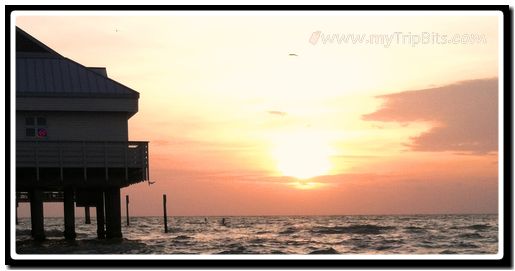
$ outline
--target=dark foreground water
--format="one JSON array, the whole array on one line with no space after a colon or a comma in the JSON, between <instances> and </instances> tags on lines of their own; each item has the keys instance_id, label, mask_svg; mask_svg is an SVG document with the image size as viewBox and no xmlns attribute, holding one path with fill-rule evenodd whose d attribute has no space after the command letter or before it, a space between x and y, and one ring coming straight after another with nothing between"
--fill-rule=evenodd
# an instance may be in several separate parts
<instances>
[{"instance_id":1,"label":"dark foreground water","mask_svg":"<svg viewBox=\"0 0 515 271\"><path fill-rule=\"evenodd\" d=\"M409 216L301 216L281 217L277 216L261 217L226 217L226 226L220 224L222 217L207 217L207 224L204 217L179 217L169 218L169 233L164 233L162 217L135 217L130 220L131 226L122 225L122 229L124 237L123 241L96 240L96 221L92 217L92 224L86 225L83 218L77 218L76 224L77 240L72 242L65 241L62 234L64 227L63 218L45 218L45 229L48 240L40 243L32 241L30 237L30 219L22 218L16 228L16 251L22 254L496 254L498 245L498 215L417 215Z\"/></svg>"}]
</instances>

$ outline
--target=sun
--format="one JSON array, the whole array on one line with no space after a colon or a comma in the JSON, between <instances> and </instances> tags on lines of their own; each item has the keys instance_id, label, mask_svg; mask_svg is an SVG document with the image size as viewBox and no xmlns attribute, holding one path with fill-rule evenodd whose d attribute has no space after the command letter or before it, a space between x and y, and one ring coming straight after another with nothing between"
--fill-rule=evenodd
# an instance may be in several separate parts
<instances>
[{"instance_id":1,"label":"sun","mask_svg":"<svg viewBox=\"0 0 515 271\"><path fill-rule=\"evenodd\" d=\"M329 159L330 155L330 149L328 145L321 137L317 137L312 135L307 134L305 135L292 135L279 141L276 145L273 154L277 168L283 176L288 176L303 180L309 179L318 176L328 174L331 168L331 164Z\"/></svg>"}]
</instances>

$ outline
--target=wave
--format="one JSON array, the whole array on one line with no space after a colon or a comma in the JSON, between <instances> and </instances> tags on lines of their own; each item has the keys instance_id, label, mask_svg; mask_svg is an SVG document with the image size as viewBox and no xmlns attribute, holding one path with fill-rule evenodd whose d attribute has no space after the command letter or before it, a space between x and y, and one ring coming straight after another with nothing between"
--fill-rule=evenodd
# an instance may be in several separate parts
<instances>
[{"instance_id":1,"label":"wave","mask_svg":"<svg viewBox=\"0 0 515 271\"><path fill-rule=\"evenodd\" d=\"M461 234L457 237L466 238L483 238L483 236L481 234L477 233L463 233L465 234Z\"/></svg>"},{"instance_id":2,"label":"wave","mask_svg":"<svg viewBox=\"0 0 515 271\"><path fill-rule=\"evenodd\" d=\"M292 234L297 232L298 230L296 228L292 227L288 227L288 228L278 233L281 234Z\"/></svg>"},{"instance_id":3,"label":"wave","mask_svg":"<svg viewBox=\"0 0 515 271\"><path fill-rule=\"evenodd\" d=\"M381 245L374 248L374 249L378 251L382 251L387 250L398 248L399 246L383 245Z\"/></svg>"},{"instance_id":4,"label":"wave","mask_svg":"<svg viewBox=\"0 0 515 271\"><path fill-rule=\"evenodd\" d=\"M48 237L60 237L64 236L64 232L62 230L52 229L54 230L49 230L45 231L45 235Z\"/></svg>"},{"instance_id":5,"label":"wave","mask_svg":"<svg viewBox=\"0 0 515 271\"><path fill-rule=\"evenodd\" d=\"M106 240L108 239L100 240L96 239L86 240L69 241L62 239L48 239L43 243L32 240L17 242L17 248L16 246L17 253L24 254L130 254L149 253L145 244L139 241L124 239L117 240Z\"/></svg>"},{"instance_id":6,"label":"wave","mask_svg":"<svg viewBox=\"0 0 515 271\"><path fill-rule=\"evenodd\" d=\"M45 230L45 232L44 232L46 237L64 237L64 232L61 230L54 229L50 230ZM26 229L20 230L17 229L16 231L16 235L19 236L31 236L31 231L30 229Z\"/></svg>"},{"instance_id":7,"label":"wave","mask_svg":"<svg viewBox=\"0 0 515 271\"><path fill-rule=\"evenodd\" d=\"M308 253L311 254L341 254L338 251L331 247L330 248L324 249L315 250Z\"/></svg>"},{"instance_id":8,"label":"wave","mask_svg":"<svg viewBox=\"0 0 515 271\"><path fill-rule=\"evenodd\" d=\"M248 242L255 244L260 244L265 243L269 240L261 238L255 238L257 239L253 239Z\"/></svg>"},{"instance_id":9,"label":"wave","mask_svg":"<svg viewBox=\"0 0 515 271\"><path fill-rule=\"evenodd\" d=\"M491 227L491 226L484 224L476 224L469 226L466 228L477 230L485 230Z\"/></svg>"},{"instance_id":10,"label":"wave","mask_svg":"<svg viewBox=\"0 0 515 271\"><path fill-rule=\"evenodd\" d=\"M338 226L330 227L316 227L311 230L311 232L319 234L381 234L385 232L396 228L389 226L385 226L369 225L365 224L365 225Z\"/></svg>"},{"instance_id":11,"label":"wave","mask_svg":"<svg viewBox=\"0 0 515 271\"><path fill-rule=\"evenodd\" d=\"M406 226L408 227L404 227L404 229L406 232L415 233L420 233L428 231L424 228L419 227L415 226Z\"/></svg>"},{"instance_id":12,"label":"wave","mask_svg":"<svg viewBox=\"0 0 515 271\"><path fill-rule=\"evenodd\" d=\"M31 235L31 231L29 228L28 230L26 229L22 230L18 229L16 231L16 235L19 236L26 235L30 236Z\"/></svg>"},{"instance_id":13,"label":"wave","mask_svg":"<svg viewBox=\"0 0 515 271\"><path fill-rule=\"evenodd\" d=\"M444 250L439 253L440 254L457 254L457 252L452 250Z\"/></svg>"},{"instance_id":14,"label":"wave","mask_svg":"<svg viewBox=\"0 0 515 271\"><path fill-rule=\"evenodd\" d=\"M246 247L239 245L235 246L231 246L233 247L227 250L224 250L216 254L248 254L252 253L248 251Z\"/></svg>"},{"instance_id":15,"label":"wave","mask_svg":"<svg viewBox=\"0 0 515 271\"><path fill-rule=\"evenodd\" d=\"M182 240L193 239L193 237L188 236L184 235L180 235L178 236L177 236L173 239L178 240Z\"/></svg>"},{"instance_id":16,"label":"wave","mask_svg":"<svg viewBox=\"0 0 515 271\"><path fill-rule=\"evenodd\" d=\"M425 240L423 241L418 243L413 246L419 247L426 248L434 248L439 246L438 244L431 241L427 241Z\"/></svg>"},{"instance_id":17,"label":"wave","mask_svg":"<svg viewBox=\"0 0 515 271\"><path fill-rule=\"evenodd\" d=\"M478 246L474 244L470 243L461 242L453 246L460 248L478 248Z\"/></svg>"}]
</instances>

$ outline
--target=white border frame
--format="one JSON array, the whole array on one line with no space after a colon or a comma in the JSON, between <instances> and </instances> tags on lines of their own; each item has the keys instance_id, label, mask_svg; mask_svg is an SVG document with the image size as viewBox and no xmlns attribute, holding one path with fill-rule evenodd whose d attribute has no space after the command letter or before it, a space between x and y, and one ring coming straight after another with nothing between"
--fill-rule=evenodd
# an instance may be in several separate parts
<instances>
[{"instance_id":1,"label":"white border frame","mask_svg":"<svg viewBox=\"0 0 515 271\"><path fill-rule=\"evenodd\" d=\"M208 259L257 259L261 260L270 259L336 259L387 260L397 259L410 260L417 259L426 260L430 259L449 260L471 260L502 259L504 254L503 248L504 236L504 181L503 148L504 139L503 130L504 120L503 116L504 104L504 78L503 74L504 54L504 36L503 13L499 11L14 11L10 17L11 27L11 50L10 54L11 62L11 85L10 90L11 98L10 103L11 107L10 148L11 153L10 178L11 185L10 198L11 215L10 220L11 237L10 252L11 257L16 260L83 260L88 259L109 260L142 260L185 259L191 260ZM16 235L15 214L15 153L16 149L15 120L15 90L16 72L15 59L15 29L17 16L37 16L43 16L173 16L303 16L372 16L376 15L387 16L498 16L498 43L499 117L499 136L498 147L499 161L498 166L499 174L498 193L498 217L499 221L498 250L498 254L442 255L414 255L394 254L372 255L137 255L131 254L125 255L103 254L85 255L53 254L17 254L15 249L16 243L14 236Z\"/></svg>"}]
</instances>

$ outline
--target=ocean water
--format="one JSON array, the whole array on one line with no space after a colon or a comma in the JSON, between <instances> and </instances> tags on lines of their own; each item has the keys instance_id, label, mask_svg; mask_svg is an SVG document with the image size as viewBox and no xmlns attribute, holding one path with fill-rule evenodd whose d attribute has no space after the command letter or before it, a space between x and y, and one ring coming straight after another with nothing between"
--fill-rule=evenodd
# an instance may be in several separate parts
<instances>
[{"instance_id":1,"label":"ocean water","mask_svg":"<svg viewBox=\"0 0 515 271\"><path fill-rule=\"evenodd\" d=\"M496 254L498 247L498 215L415 215L411 216L297 216L225 217L226 225L221 224L222 217L168 217L169 233L164 233L163 217L131 217L130 226L122 225L123 241L96 240L96 222L94 216L90 224L85 224L83 218L76 218L77 241L66 241L63 237L64 223L62 218L45 218L45 230L48 241L40 242L32 241L30 237L30 218L20 218L19 223L16 227L16 252L22 254L203 254L369 254ZM124 216L122 222L126 221Z\"/></svg>"}]
</instances>

